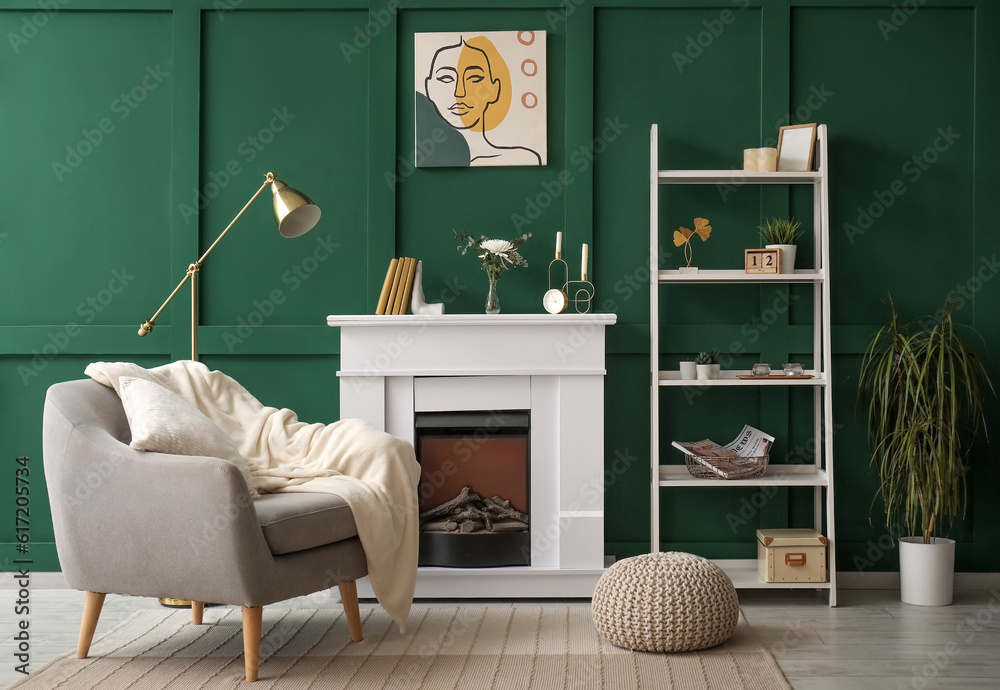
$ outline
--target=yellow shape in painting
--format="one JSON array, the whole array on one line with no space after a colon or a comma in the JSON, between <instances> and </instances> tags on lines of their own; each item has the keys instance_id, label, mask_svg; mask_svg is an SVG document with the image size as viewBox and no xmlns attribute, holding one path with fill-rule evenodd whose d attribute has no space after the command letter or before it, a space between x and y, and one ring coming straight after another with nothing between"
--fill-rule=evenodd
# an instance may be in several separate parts
<instances>
[{"instance_id":1,"label":"yellow shape in painting","mask_svg":"<svg viewBox=\"0 0 1000 690\"><path fill-rule=\"evenodd\" d=\"M465 106L465 112L459 113L463 124L473 131L485 132L496 128L505 118L509 110L511 101L511 78L507 64L491 41L483 36L478 36L465 41L460 54L458 64L459 82L456 86L456 102Z\"/></svg>"}]
</instances>

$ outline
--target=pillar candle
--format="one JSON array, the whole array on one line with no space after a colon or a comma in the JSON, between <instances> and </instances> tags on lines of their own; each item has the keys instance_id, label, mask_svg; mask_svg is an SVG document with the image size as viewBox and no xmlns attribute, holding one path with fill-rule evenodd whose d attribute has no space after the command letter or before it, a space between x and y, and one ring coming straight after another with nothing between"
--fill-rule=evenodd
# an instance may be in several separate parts
<instances>
[{"instance_id":1,"label":"pillar candle","mask_svg":"<svg viewBox=\"0 0 1000 690\"><path fill-rule=\"evenodd\" d=\"M586 280L588 273L588 245L583 243L582 247L582 251L581 270L582 280Z\"/></svg>"},{"instance_id":2,"label":"pillar candle","mask_svg":"<svg viewBox=\"0 0 1000 690\"><path fill-rule=\"evenodd\" d=\"M562 254L562 231L558 231L556 237L555 259L561 258Z\"/></svg>"},{"instance_id":3,"label":"pillar candle","mask_svg":"<svg viewBox=\"0 0 1000 690\"><path fill-rule=\"evenodd\" d=\"M757 171L757 149L744 149L743 170L748 172Z\"/></svg>"},{"instance_id":4,"label":"pillar candle","mask_svg":"<svg viewBox=\"0 0 1000 690\"><path fill-rule=\"evenodd\" d=\"M777 171L777 148L761 148L757 150L757 170L763 172L773 172Z\"/></svg>"}]
</instances>

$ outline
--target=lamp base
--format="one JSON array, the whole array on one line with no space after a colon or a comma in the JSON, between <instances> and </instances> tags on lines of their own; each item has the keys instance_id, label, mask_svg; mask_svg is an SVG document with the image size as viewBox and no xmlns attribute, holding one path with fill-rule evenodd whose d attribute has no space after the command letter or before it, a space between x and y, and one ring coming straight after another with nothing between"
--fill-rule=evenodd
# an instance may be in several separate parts
<instances>
[{"instance_id":1,"label":"lamp base","mask_svg":"<svg viewBox=\"0 0 1000 690\"><path fill-rule=\"evenodd\" d=\"M161 606L172 608L190 608L192 603L190 600L186 600L170 598L159 598L158 601Z\"/></svg>"}]
</instances>

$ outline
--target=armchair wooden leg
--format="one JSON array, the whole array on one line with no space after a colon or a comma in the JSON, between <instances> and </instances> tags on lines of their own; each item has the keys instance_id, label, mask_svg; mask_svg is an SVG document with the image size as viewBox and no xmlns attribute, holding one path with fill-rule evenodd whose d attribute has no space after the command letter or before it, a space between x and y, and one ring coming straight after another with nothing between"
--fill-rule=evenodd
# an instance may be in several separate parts
<instances>
[{"instance_id":1,"label":"armchair wooden leg","mask_svg":"<svg viewBox=\"0 0 1000 690\"><path fill-rule=\"evenodd\" d=\"M356 643L363 640L362 630L357 592L356 580L339 584L339 589L340 595L349 627L352 641Z\"/></svg>"},{"instance_id":2,"label":"armchair wooden leg","mask_svg":"<svg viewBox=\"0 0 1000 690\"><path fill-rule=\"evenodd\" d=\"M242 610L243 616L243 630L246 682L255 682L258 678L263 606L251 607L243 606Z\"/></svg>"},{"instance_id":3,"label":"armchair wooden leg","mask_svg":"<svg viewBox=\"0 0 1000 690\"><path fill-rule=\"evenodd\" d=\"M204 602L197 602L191 601L192 621L193 625L201 625L203 621L203 617L205 604Z\"/></svg>"},{"instance_id":4,"label":"armchair wooden leg","mask_svg":"<svg viewBox=\"0 0 1000 690\"><path fill-rule=\"evenodd\" d=\"M77 647L76 657L82 659L87 658L106 595L106 593L86 592L84 607Z\"/></svg>"}]
</instances>

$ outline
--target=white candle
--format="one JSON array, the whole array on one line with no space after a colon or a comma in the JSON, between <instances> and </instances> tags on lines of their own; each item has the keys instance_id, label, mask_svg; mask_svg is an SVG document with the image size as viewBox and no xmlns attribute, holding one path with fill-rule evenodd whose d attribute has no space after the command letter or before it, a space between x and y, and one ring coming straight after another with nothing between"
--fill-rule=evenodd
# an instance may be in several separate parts
<instances>
[{"instance_id":1,"label":"white candle","mask_svg":"<svg viewBox=\"0 0 1000 690\"><path fill-rule=\"evenodd\" d=\"M587 280L588 270L588 245L583 243L582 247L582 251L581 270L582 280Z\"/></svg>"},{"instance_id":2,"label":"white candle","mask_svg":"<svg viewBox=\"0 0 1000 690\"><path fill-rule=\"evenodd\" d=\"M757 171L764 172L775 172L777 169L777 149L772 147L762 148L757 150Z\"/></svg>"},{"instance_id":3,"label":"white candle","mask_svg":"<svg viewBox=\"0 0 1000 690\"><path fill-rule=\"evenodd\" d=\"M555 259L561 258L562 254L562 231L558 231L556 237Z\"/></svg>"},{"instance_id":4,"label":"white candle","mask_svg":"<svg viewBox=\"0 0 1000 690\"><path fill-rule=\"evenodd\" d=\"M744 171L757 171L758 159L758 149L744 149L744 158L743 167Z\"/></svg>"}]
</instances>

